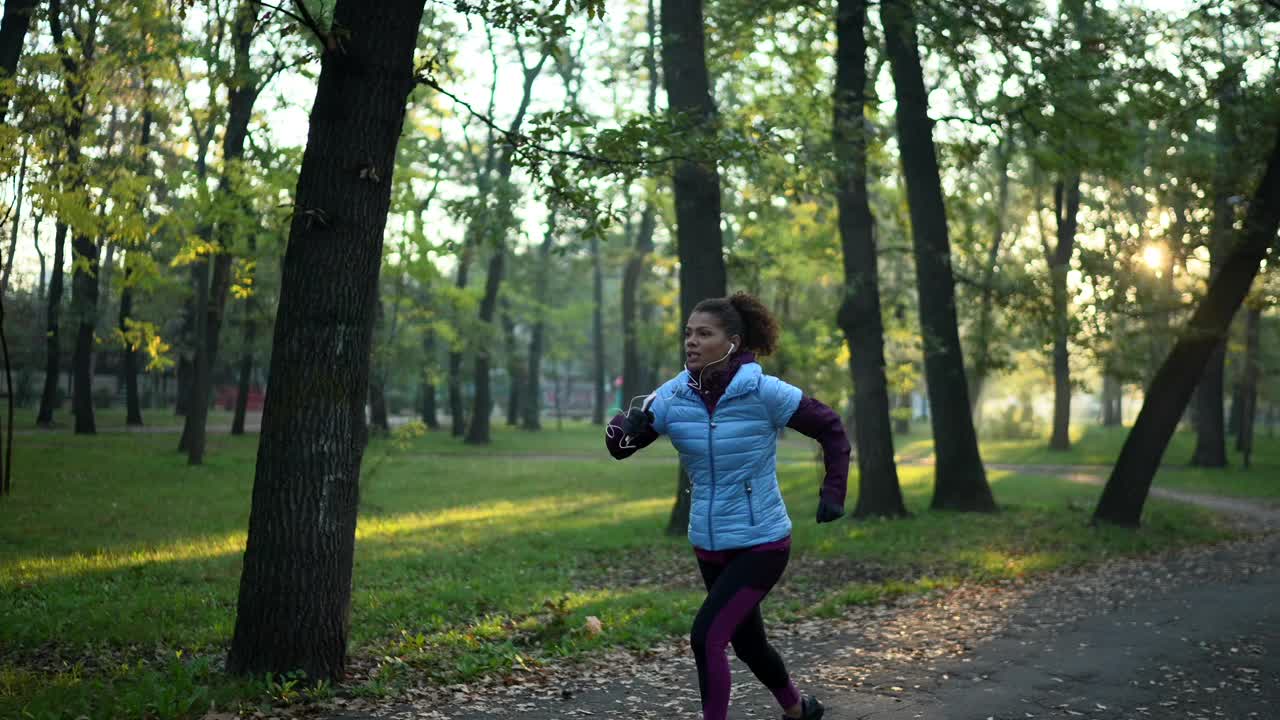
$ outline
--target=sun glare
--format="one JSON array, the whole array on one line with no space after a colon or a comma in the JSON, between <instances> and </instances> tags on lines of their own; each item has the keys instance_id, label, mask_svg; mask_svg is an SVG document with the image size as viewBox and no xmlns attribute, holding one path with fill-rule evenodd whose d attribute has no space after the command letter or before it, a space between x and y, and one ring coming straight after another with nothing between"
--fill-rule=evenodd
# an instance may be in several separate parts
<instances>
[{"instance_id":1,"label":"sun glare","mask_svg":"<svg viewBox=\"0 0 1280 720\"><path fill-rule=\"evenodd\" d=\"M1159 270L1163 269L1165 262L1165 250L1161 246L1155 245L1149 245L1144 248L1142 255L1143 262L1152 270Z\"/></svg>"}]
</instances>

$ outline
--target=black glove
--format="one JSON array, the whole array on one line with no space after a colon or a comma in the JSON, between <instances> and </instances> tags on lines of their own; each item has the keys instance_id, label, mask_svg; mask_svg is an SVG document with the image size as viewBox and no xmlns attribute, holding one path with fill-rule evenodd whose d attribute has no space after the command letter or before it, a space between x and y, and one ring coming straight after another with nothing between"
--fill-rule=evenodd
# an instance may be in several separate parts
<instances>
[{"instance_id":1,"label":"black glove","mask_svg":"<svg viewBox=\"0 0 1280 720\"><path fill-rule=\"evenodd\" d=\"M648 410L642 410L638 408L632 408L622 422L622 428L625 435L632 436L637 436L650 429L655 418L654 414Z\"/></svg>"},{"instance_id":2,"label":"black glove","mask_svg":"<svg viewBox=\"0 0 1280 720\"><path fill-rule=\"evenodd\" d=\"M829 501L825 499L820 499L816 517L817 523L824 523L833 521L843 516L845 512L843 506Z\"/></svg>"}]
</instances>

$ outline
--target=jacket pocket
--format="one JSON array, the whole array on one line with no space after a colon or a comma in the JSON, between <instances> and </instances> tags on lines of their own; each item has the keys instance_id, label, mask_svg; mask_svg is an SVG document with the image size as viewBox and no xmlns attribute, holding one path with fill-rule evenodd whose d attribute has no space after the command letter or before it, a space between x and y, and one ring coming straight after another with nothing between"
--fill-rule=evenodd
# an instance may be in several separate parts
<instances>
[{"instance_id":1,"label":"jacket pocket","mask_svg":"<svg viewBox=\"0 0 1280 720\"><path fill-rule=\"evenodd\" d=\"M754 509L754 501L752 484L750 479L744 480L744 487L745 491L749 517L749 525L754 527L756 524Z\"/></svg>"}]
</instances>

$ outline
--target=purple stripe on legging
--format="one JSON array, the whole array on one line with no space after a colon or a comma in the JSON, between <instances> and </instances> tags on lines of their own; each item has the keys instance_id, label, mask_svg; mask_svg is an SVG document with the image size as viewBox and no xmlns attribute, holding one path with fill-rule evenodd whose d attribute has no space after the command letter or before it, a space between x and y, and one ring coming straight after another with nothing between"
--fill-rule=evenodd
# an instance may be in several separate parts
<instances>
[{"instance_id":1,"label":"purple stripe on legging","mask_svg":"<svg viewBox=\"0 0 1280 720\"><path fill-rule=\"evenodd\" d=\"M737 592L716 616L707 632L706 645L706 660L707 696L704 700L703 711L704 720L726 720L731 689L730 668L726 650L736 629L768 592L748 587Z\"/></svg>"}]
</instances>

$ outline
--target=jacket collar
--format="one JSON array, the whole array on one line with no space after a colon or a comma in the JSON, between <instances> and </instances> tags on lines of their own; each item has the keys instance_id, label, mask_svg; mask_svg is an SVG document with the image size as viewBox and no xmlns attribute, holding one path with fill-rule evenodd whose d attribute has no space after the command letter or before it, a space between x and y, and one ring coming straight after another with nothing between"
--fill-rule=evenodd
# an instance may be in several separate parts
<instances>
[{"instance_id":1,"label":"jacket collar","mask_svg":"<svg viewBox=\"0 0 1280 720\"><path fill-rule=\"evenodd\" d=\"M703 384L708 389L724 387L720 401L752 392L756 389L763 374L762 367L756 362L754 353L747 351L741 351L730 357L725 368L718 373L711 374L703 378ZM697 391L691 385L694 378L686 368L677 378L676 393L690 399L699 399ZM727 387L723 386L727 381Z\"/></svg>"}]
</instances>

